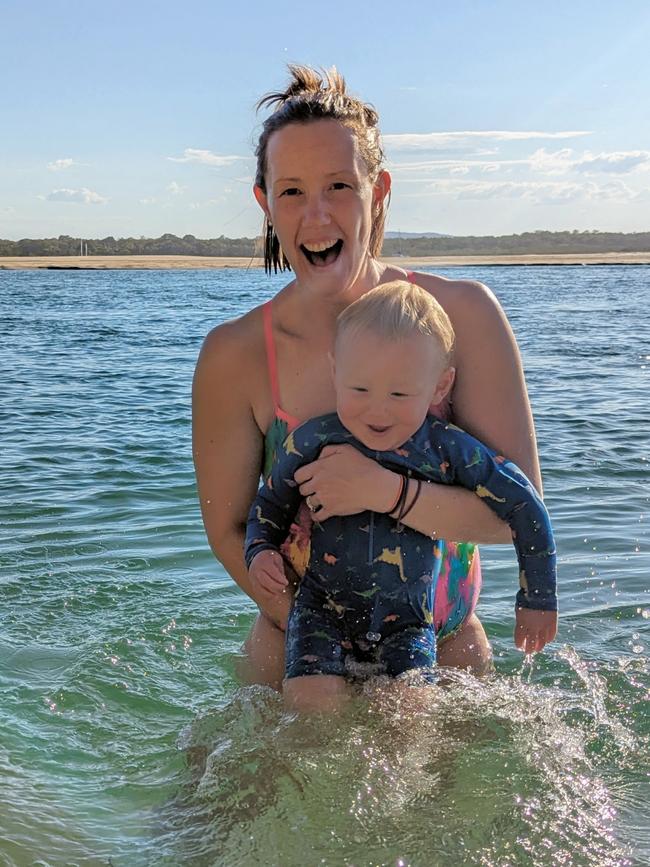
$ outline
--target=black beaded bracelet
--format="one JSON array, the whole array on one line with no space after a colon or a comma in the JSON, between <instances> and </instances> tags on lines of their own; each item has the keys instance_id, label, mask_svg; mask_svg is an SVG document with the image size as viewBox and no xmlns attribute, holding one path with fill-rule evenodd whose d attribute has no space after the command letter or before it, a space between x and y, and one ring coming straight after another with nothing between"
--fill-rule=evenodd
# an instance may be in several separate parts
<instances>
[{"instance_id":1,"label":"black beaded bracelet","mask_svg":"<svg viewBox=\"0 0 650 867\"><path fill-rule=\"evenodd\" d=\"M416 482L416 491L414 496L410 503L404 510L400 518L400 522L404 520L411 511L415 505L420 495L422 487L422 481L418 479Z\"/></svg>"},{"instance_id":2,"label":"black beaded bracelet","mask_svg":"<svg viewBox=\"0 0 650 867\"><path fill-rule=\"evenodd\" d=\"M398 500L388 514L398 522L404 509L404 504L408 495L409 484L409 480L402 475L402 488Z\"/></svg>"}]
</instances>

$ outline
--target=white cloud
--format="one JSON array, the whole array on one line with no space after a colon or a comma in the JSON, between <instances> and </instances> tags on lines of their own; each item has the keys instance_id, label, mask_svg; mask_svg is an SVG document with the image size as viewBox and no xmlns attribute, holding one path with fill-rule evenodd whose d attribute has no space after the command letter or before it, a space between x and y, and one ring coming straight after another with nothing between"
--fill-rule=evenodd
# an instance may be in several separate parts
<instances>
[{"instance_id":1,"label":"white cloud","mask_svg":"<svg viewBox=\"0 0 650 867\"><path fill-rule=\"evenodd\" d=\"M579 152L571 148L563 148L553 152L540 147L527 157L515 159L479 159L473 158L420 160L404 162L389 161L389 168L396 180L412 183L420 183L439 176L461 176L474 172L480 175L500 172L509 175L517 170L522 181L534 182L540 176L566 176L573 173L576 183L582 183L581 176L602 174L619 175L650 171L650 151L623 151L595 154L588 151ZM522 176L524 172L528 177Z\"/></svg>"},{"instance_id":2,"label":"white cloud","mask_svg":"<svg viewBox=\"0 0 650 867\"><path fill-rule=\"evenodd\" d=\"M603 172L621 174L626 174L641 167L650 168L650 151L636 150L638 151L625 151L595 154L585 153L582 159L574 164L573 168L578 171L586 173L596 173Z\"/></svg>"},{"instance_id":3,"label":"white cloud","mask_svg":"<svg viewBox=\"0 0 650 867\"><path fill-rule=\"evenodd\" d=\"M76 164L74 160L70 158L62 158L49 163L47 165L48 170L53 171L59 171L67 169Z\"/></svg>"},{"instance_id":4,"label":"white cloud","mask_svg":"<svg viewBox=\"0 0 650 867\"><path fill-rule=\"evenodd\" d=\"M152 205L157 203L158 199L155 197L148 197L140 199L139 198L139 203L143 205Z\"/></svg>"},{"instance_id":5,"label":"white cloud","mask_svg":"<svg viewBox=\"0 0 650 867\"><path fill-rule=\"evenodd\" d=\"M431 150L451 148L460 148L473 145L478 141L520 141L534 139L566 139L590 135L591 131L558 131L554 132L503 130L492 130L488 131L463 131L435 132L422 134L408 133L383 135L383 142L388 148L398 150Z\"/></svg>"},{"instance_id":6,"label":"white cloud","mask_svg":"<svg viewBox=\"0 0 650 867\"><path fill-rule=\"evenodd\" d=\"M179 185L176 181L172 181L167 187L167 191L173 195L181 195L185 191L186 187Z\"/></svg>"},{"instance_id":7,"label":"white cloud","mask_svg":"<svg viewBox=\"0 0 650 867\"><path fill-rule=\"evenodd\" d=\"M576 200L627 203L638 200L641 194L632 190L620 180L601 185L591 182L585 183L565 181L477 181L447 178L434 181L427 186L428 194L452 196L457 199L478 200L519 199L533 204L548 203L563 203Z\"/></svg>"},{"instance_id":8,"label":"white cloud","mask_svg":"<svg viewBox=\"0 0 650 867\"><path fill-rule=\"evenodd\" d=\"M461 199L493 199L510 198L521 199L530 203L553 202L566 202L579 198L583 193L583 188L580 184L567 182L502 181L500 182L470 182L463 188L457 191L456 195Z\"/></svg>"},{"instance_id":9,"label":"white cloud","mask_svg":"<svg viewBox=\"0 0 650 867\"><path fill-rule=\"evenodd\" d=\"M168 160L179 163L192 162L206 165L219 167L228 166L238 161L248 159L248 157L233 155L221 155L215 154L208 150L190 148L186 148L183 153L183 157L167 157Z\"/></svg>"},{"instance_id":10,"label":"white cloud","mask_svg":"<svg viewBox=\"0 0 650 867\"><path fill-rule=\"evenodd\" d=\"M645 200L645 191L635 191L622 181L618 179L599 185L591 181L586 186L587 199L598 201L607 201L625 204Z\"/></svg>"},{"instance_id":11,"label":"white cloud","mask_svg":"<svg viewBox=\"0 0 650 867\"><path fill-rule=\"evenodd\" d=\"M393 162L389 163L390 173L397 174L421 171L432 172L442 169L449 171L460 169L465 170L478 169L482 171L494 171L502 167L510 167L514 165L527 165L529 160L523 159L495 160L457 159L439 159L425 161L397 163Z\"/></svg>"},{"instance_id":12,"label":"white cloud","mask_svg":"<svg viewBox=\"0 0 650 867\"><path fill-rule=\"evenodd\" d=\"M76 189L71 189L64 188L51 191L46 197L47 201L60 202L65 202L89 204L102 204L107 203L108 199L86 188Z\"/></svg>"},{"instance_id":13,"label":"white cloud","mask_svg":"<svg viewBox=\"0 0 650 867\"><path fill-rule=\"evenodd\" d=\"M542 148L533 153L529 161L532 169L547 174L563 174L573 171L589 174L607 173L614 174L627 174L639 169L650 169L650 151L643 150L606 152L595 155L585 150L580 156L573 149L567 148L554 152L549 152Z\"/></svg>"},{"instance_id":14,"label":"white cloud","mask_svg":"<svg viewBox=\"0 0 650 867\"><path fill-rule=\"evenodd\" d=\"M544 148L540 148L531 155L528 161L531 169L546 174L563 174L569 171L575 162L574 151L570 148L566 148L553 152L549 152Z\"/></svg>"}]
</instances>

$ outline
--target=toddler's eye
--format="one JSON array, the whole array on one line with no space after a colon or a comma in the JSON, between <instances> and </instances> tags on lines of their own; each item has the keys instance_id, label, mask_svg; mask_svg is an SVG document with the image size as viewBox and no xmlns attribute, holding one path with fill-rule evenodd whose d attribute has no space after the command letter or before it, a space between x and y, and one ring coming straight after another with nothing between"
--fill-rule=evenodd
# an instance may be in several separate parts
<instances>
[{"instance_id":1,"label":"toddler's eye","mask_svg":"<svg viewBox=\"0 0 650 867\"><path fill-rule=\"evenodd\" d=\"M332 184L333 189L338 190L349 188L349 185L343 182L336 182Z\"/></svg>"},{"instance_id":2,"label":"toddler's eye","mask_svg":"<svg viewBox=\"0 0 650 867\"><path fill-rule=\"evenodd\" d=\"M398 392L394 392L393 391L392 396L398 398L404 398L409 396L405 393Z\"/></svg>"}]
</instances>

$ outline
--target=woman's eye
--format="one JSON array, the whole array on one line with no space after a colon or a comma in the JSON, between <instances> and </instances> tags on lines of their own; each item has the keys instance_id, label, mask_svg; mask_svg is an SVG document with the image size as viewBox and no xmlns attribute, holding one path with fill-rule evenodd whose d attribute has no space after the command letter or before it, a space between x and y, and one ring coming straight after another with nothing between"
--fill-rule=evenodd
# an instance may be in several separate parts
<instances>
[{"instance_id":1,"label":"woman's eye","mask_svg":"<svg viewBox=\"0 0 650 867\"><path fill-rule=\"evenodd\" d=\"M298 195L300 191L299 190L298 188L286 188L288 189L282 191L279 196L293 196Z\"/></svg>"},{"instance_id":2,"label":"woman's eye","mask_svg":"<svg viewBox=\"0 0 650 867\"><path fill-rule=\"evenodd\" d=\"M392 395L393 397L398 398L404 398L409 396L405 393L397 392L393 392Z\"/></svg>"},{"instance_id":3,"label":"woman's eye","mask_svg":"<svg viewBox=\"0 0 650 867\"><path fill-rule=\"evenodd\" d=\"M361 387L354 387L351 389L355 392L360 393L365 393L367 392L367 388Z\"/></svg>"}]
</instances>

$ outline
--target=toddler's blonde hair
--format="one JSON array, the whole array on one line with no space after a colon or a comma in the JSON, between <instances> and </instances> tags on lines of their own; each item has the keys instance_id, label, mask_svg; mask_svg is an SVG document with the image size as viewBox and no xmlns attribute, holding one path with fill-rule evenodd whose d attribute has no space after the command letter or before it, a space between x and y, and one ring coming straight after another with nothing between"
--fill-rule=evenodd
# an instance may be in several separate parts
<instances>
[{"instance_id":1,"label":"toddler's blonde hair","mask_svg":"<svg viewBox=\"0 0 650 867\"><path fill-rule=\"evenodd\" d=\"M393 340L407 339L415 333L435 338L439 345L445 366L449 366L452 360L455 336L450 319L442 307L430 293L418 286L403 280L395 280L372 289L342 311L337 320L335 348L342 337L350 333L368 331L378 336Z\"/></svg>"}]
</instances>

